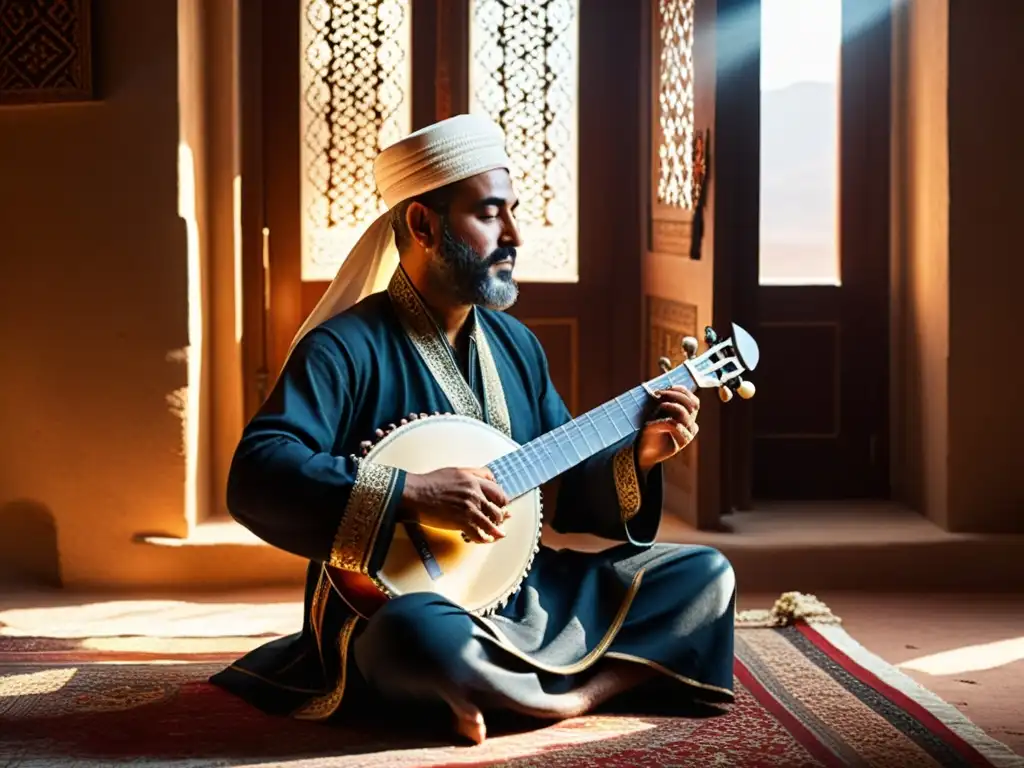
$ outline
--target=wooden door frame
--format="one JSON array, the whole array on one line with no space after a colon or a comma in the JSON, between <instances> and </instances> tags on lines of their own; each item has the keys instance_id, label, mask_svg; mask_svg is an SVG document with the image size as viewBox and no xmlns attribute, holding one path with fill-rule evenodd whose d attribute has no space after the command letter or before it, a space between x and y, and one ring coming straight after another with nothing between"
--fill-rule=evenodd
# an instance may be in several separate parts
<instances>
[{"instance_id":1,"label":"wooden door frame","mask_svg":"<svg viewBox=\"0 0 1024 768\"><path fill-rule=\"evenodd\" d=\"M744 56L744 48L760 38L760 0L717 0L717 29L728 23L729 35L716 35L716 81L715 134L712 147L714 171L716 176L714 218L716 268L714 278L715 323L724 328L731 322L741 325L756 336L759 321L758 300L759 203L760 187L760 57ZM724 514L752 508L753 414L751 407L721 408L720 510Z\"/></svg>"},{"instance_id":2,"label":"wooden door frame","mask_svg":"<svg viewBox=\"0 0 1024 768\"><path fill-rule=\"evenodd\" d=\"M666 343L665 333L692 333L703 339L703 325L710 324L719 334L728 334L733 321L755 332L756 308L738 291L744 282L735 278L741 266L756 263L756 257L744 260L744 248L757 243L744 228L745 206L751 191L744 175L748 151L743 144L748 135L741 129L746 103L735 88L738 72L723 66L742 42L730 6L736 0L693 0L693 25L694 129L707 139L705 158L705 199L699 211L673 210L656 204L658 197L654 179L659 171L655 148L661 139L656 122L659 118L659 8L655 0L645 0L648 34L642 87L649 95L644 111L647 146L642 164L647 178L643 193L647 208L645 227L648 272L644 283L650 310L646 344L649 376L655 374L654 362L659 355L679 356L679 337ZM735 466L749 444L736 439L734 433L749 418L750 404L737 400L723 406L713 391L702 391L701 431L698 442L666 467L666 513L699 530L721 529L723 518L741 503L743 481L737 481ZM698 211L703 229L693 229ZM757 191L754 187L753 198L756 207ZM723 35L723 19L728 25Z\"/></svg>"},{"instance_id":3,"label":"wooden door frame","mask_svg":"<svg viewBox=\"0 0 1024 768\"><path fill-rule=\"evenodd\" d=\"M854 224L841 227L841 277L844 288L845 343L880 374L870 377L871 401L881 404L875 446L877 473L868 478L870 485L864 492L874 498L891 498L890 455L891 308L891 223L892 35L893 13L892 0L860 0L848 11L854 0L843 0L844 32L861 24L856 14L871 14L884 8L884 17L872 23L866 31L844 45L841 138L844 180L841 176L841 216ZM851 131L854 121L860 123L860 130ZM859 322L848 322L855 311Z\"/></svg>"},{"instance_id":4,"label":"wooden door frame","mask_svg":"<svg viewBox=\"0 0 1024 768\"><path fill-rule=\"evenodd\" d=\"M267 356L269 333L268 323L269 307L264 299L269 280L263 262L264 191L263 172L263 79L265 66L263 59L263 0L239 0L239 95L240 161L242 178L240 215L242 294L239 298L242 306L243 417L247 422L263 400L269 375L269 363Z\"/></svg>"},{"instance_id":5,"label":"wooden door frame","mask_svg":"<svg viewBox=\"0 0 1024 768\"><path fill-rule=\"evenodd\" d=\"M889 174L891 89L876 86L890 80L892 6L889 0L843 0L844 48L841 92L840 147L843 168L840 180L841 231L841 284L866 298L872 308L857 325L844 324L845 343L873 358L878 369L885 372L876 382L878 401L889 407L890 242ZM716 115L717 134L716 258L723 258L723 269L715 275L716 309L722 308L723 320L732 317L756 334L762 318L758 262L759 243L760 147L760 0L718 0L719 17L730 16L730 37L740 47L753 44L756 53L739 66L727 64L734 59L719 52ZM751 409L727 409L723 419L723 506L738 510L754 508L752 496L754 431ZM888 445L890 414L886 413L879 425L878 462L884 476L872 490L872 496L889 497ZM873 13L867 6L887 8L886 18L849 42L844 39L848 32L859 25L856 15ZM871 227L844 224L854 219L873 221ZM846 291L844 304L857 300ZM779 292L807 289L773 288Z\"/></svg>"}]
</instances>

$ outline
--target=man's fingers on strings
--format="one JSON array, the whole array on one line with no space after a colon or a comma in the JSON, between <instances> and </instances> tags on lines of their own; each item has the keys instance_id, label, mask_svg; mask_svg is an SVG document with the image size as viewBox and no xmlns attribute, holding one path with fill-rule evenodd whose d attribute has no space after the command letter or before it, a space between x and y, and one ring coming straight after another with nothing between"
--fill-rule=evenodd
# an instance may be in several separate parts
<instances>
[{"instance_id":1,"label":"man's fingers on strings","mask_svg":"<svg viewBox=\"0 0 1024 768\"><path fill-rule=\"evenodd\" d=\"M477 511L471 518L469 522L469 526L477 535L480 542L489 542L497 539L504 538L505 534L493 523L485 513Z\"/></svg>"},{"instance_id":2,"label":"man's fingers on strings","mask_svg":"<svg viewBox=\"0 0 1024 768\"><path fill-rule=\"evenodd\" d=\"M492 480L481 480L480 487L486 499L499 507L504 507L508 505L509 500L505 492L497 483Z\"/></svg>"},{"instance_id":3,"label":"man's fingers on strings","mask_svg":"<svg viewBox=\"0 0 1024 768\"><path fill-rule=\"evenodd\" d=\"M499 526L504 522L507 517L507 511L490 501L484 500L481 506L482 511L486 516L495 526Z\"/></svg>"},{"instance_id":4,"label":"man's fingers on strings","mask_svg":"<svg viewBox=\"0 0 1024 768\"><path fill-rule=\"evenodd\" d=\"M652 424L653 427L658 433L670 435L677 442L681 436L689 435L690 429L686 424L670 419L665 419Z\"/></svg>"},{"instance_id":5,"label":"man's fingers on strings","mask_svg":"<svg viewBox=\"0 0 1024 768\"><path fill-rule=\"evenodd\" d=\"M475 543L480 544L485 543L489 543L489 541L479 529L472 525L467 525L462 532L462 539L468 543Z\"/></svg>"},{"instance_id":6,"label":"man's fingers on strings","mask_svg":"<svg viewBox=\"0 0 1024 768\"><path fill-rule=\"evenodd\" d=\"M688 426L684 424L677 424L674 425L674 432L677 441L681 441L682 445L685 445L692 441L695 437L699 428L696 423Z\"/></svg>"},{"instance_id":7,"label":"man's fingers on strings","mask_svg":"<svg viewBox=\"0 0 1024 768\"><path fill-rule=\"evenodd\" d=\"M686 387L678 384L670 386L656 391L660 394L660 393L664 393L673 392L679 393L686 392L691 392Z\"/></svg>"},{"instance_id":8,"label":"man's fingers on strings","mask_svg":"<svg viewBox=\"0 0 1024 768\"><path fill-rule=\"evenodd\" d=\"M663 404L674 403L679 403L685 405L691 410L698 410L700 406L700 400L693 392L681 387L674 387L672 388L658 391L658 398Z\"/></svg>"},{"instance_id":9,"label":"man's fingers on strings","mask_svg":"<svg viewBox=\"0 0 1024 768\"><path fill-rule=\"evenodd\" d=\"M683 405L676 403L663 403L659 409L659 414L664 416L666 420L678 423L690 424L695 423L695 414Z\"/></svg>"},{"instance_id":10,"label":"man's fingers on strings","mask_svg":"<svg viewBox=\"0 0 1024 768\"><path fill-rule=\"evenodd\" d=\"M473 467L469 468L465 468L461 470L470 474L491 482L495 481L493 473L486 467Z\"/></svg>"},{"instance_id":11,"label":"man's fingers on strings","mask_svg":"<svg viewBox=\"0 0 1024 768\"><path fill-rule=\"evenodd\" d=\"M677 449L680 449L693 440L699 430L699 425L695 422L688 424L666 418L652 423L649 426L660 434L665 434L671 438Z\"/></svg>"}]
</instances>

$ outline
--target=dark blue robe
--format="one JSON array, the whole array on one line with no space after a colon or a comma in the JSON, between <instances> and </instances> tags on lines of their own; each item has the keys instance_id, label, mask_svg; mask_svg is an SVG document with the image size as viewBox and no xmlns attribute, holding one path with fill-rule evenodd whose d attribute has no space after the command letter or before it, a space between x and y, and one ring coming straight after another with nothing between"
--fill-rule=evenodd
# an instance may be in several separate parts
<instances>
[{"instance_id":1,"label":"dark blue robe","mask_svg":"<svg viewBox=\"0 0 1024 768\"><path fill-rule=\"evenodd\" d=\"M508 314L475 308L466 355L457 356L400 267L387 288L309 332L298 344L267 401L244 430L228 479L228 507L234 518L270 544L309 560L302 631L258 647L211 680L268 712L322 720L366 707L369 702L441 704L446 690L456 690L486 711L544 709L547 697L572 688L605 657L651 666L670 701L731 701L735 583L731 566L719 552L708 547L654 544L663 502L661 467L641 478L631 435L562 475L551 527L560 532L590 533L622 543L597 554L541 548L520 588L496 614L474 616L435 594L410 594L392 600L368 620L357 615L331 587L324 565L373 575L388 550L406 473L359 458L361 443L410 414L452 412L481 418L523 444L564 424L571 416L550 380L544 351L531 331Z\"/></svg>"}]
</instances>

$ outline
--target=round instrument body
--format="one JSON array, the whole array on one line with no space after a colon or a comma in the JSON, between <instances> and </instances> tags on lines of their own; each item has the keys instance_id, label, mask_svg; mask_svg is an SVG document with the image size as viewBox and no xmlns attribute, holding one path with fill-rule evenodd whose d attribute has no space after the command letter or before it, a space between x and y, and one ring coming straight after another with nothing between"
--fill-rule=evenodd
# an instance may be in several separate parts
<instances>
[{"instance_id":1,"label":"round instrument body","mask_svg":"<svg viewBox=\"0 0 1024 768\"><path fill-rule=\"evenodd\" d=\"M510 517L501 525L506 537L491 543L467 543L462 539L461 532L416 526L441 572L437 578L432 578L406 527L401 524L395 526L393 538L382 566L376 576L377 584L391 596L427 591L441 594L469 612L485 614L500 606L517 589L528 571L538 549L542 520L541 490L534 489L513 500L507 507ZM394 430L378 442L366 456L366 460L420 474L447 467L479 468L520 447L513 439L484 422L468 417L446 414L417 419Z\"/></svg>"}]
</instances>

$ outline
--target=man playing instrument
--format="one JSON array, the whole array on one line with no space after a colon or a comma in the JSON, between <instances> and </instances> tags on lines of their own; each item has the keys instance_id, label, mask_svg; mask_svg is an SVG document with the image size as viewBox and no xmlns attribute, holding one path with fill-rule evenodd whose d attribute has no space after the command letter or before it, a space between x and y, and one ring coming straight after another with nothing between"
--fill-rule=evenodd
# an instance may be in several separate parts
<instances>
[{"instance_id":1,"label":"man playing instrument","mask_svg":"<svg viewBox=\"0 0 1024 768\"><path fill-rule=\"evenodd\" d=\"M541 546L520 586L502 607L488 616L474 615L434 592L399 594L370 616L360 616L332 586L327 567L371 575L380 568L396 525L415 524L458 531L481 547L502 537L508 499L488 469L454 466L419 475L359 458L363 448L389 426L426 413L453 412L484 420L522 445L571 419L551 381L543 348L526 326L504 312L518 297L513 275L520 239L515 216L517 201L501 129L481 116L462 115L423 129L381 152L374 165L375 180L388 210L369 227L300 331L273 391L244 431L229 474L227 503L234 518L270 544L309 560L302 632L267 643L213 677L213 681L269 712L322 720L377 702L444 711L462 736L477 744L486 737L485 715L502 711L555 720L581 714L626 691L665 690L675 701L731 702L735 581L728 561L708 547L653 543L662 512L662 464L696 436L699 400L683 387L657 392L657 411L643 428L564 473L550 526L558 532L589 533L620 543L602 552L584 553Z\"/></svg>"}]
</instances>

